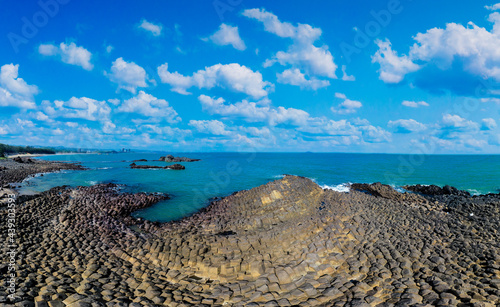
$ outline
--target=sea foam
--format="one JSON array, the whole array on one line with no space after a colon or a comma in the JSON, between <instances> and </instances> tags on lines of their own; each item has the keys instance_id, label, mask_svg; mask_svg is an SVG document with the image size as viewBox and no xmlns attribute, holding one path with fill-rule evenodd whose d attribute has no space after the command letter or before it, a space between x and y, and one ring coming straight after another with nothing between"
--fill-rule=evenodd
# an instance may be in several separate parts
<instances>
[{"instance_id":1,"label":"sea foam","mask_svg":"<svg viewBox=\"0 0 500 307\"><path fill-rule=\"evenodd\" d=\"M349 193L350 191L350 184L348 183L341 183L343 184L334 185L334 186L326 185L322 185L320 186L324 189L327 189L339 192Z\"/></svg>"}]
</instances>

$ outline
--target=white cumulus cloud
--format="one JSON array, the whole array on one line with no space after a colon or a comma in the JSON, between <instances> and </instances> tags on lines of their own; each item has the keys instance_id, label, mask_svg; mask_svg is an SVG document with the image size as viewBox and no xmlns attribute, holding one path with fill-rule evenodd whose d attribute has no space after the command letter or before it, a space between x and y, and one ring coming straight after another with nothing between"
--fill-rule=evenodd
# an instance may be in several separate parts
<instances>
[{"instance_id":1,"label":"white cumulus cloud","mask_svg":"<svg viewBox=\"0 0 500 307\"><path fill-rule=\"evenodd\" d=\"M399 133L403 133L418 132L425 130L427 126L413 119L398 119L400 120L390 121L388 122L388 126L395 129L395 132Z\"/></svg>"},{"instance_id":2,"label":"white cumulus cloud","mask_svg":"<svg viewBox=\"0 0 500 307\"><path fill-rule=\"evenodd\" d=\"M147 87L147 76L146 71L142 67L138 65L133 62L127 62L121 57L115 60L112 64L111 70L109 73L105 71L105 74L112 82L117 83L119 87L128 91L135 94L138 87Z\"/></svg>"},{"instance_id":3,"label":"white cumulus cloud","mask_svg":"<svg viewBox=\"0 0 500 307\"><path fill-rule=\"evenodd\" d=\"M9 64L1 66L0 73L0 106L9 106L27 109L35 109L34 97L38 92L38 88L34 85L27 84L26 81L18 76L19 65Z\"/></svg>"},{"instance_id":4,"label":"white cumulus cloud","mask_svg":"<svg viewBox=\"0 0 500 307\"><path fill-rule=\"evenodd\" d=\"M318 141L327 137L332 137L336 139L329 139L336 145L341 144L345 145L358 144L363 142L370 143L383 143L391 140L391 133L380 127L373 126L366 120L355 119L352 123L344 119L337 121L325 118L326 117L313 117L315 118L310 118L307 124L297 129L299 131L312 135L316 141Z\"/></svg>"},{"instance_id":5,"label":"white cumulus cloud","mask_svg":"<svg viewBox=\"0 0 500 307\"><path fill-rule=\"evenodd\" d=\"M52 44L42 44L39 46L38 51L41 55L48 56L54 56L59 58L63 63L79 66L86 70L92 70L94 66L91 62L92 55L93 54L86 49L78 46L73 42L69 44L61 43L57 46Z\"/></svg>"},{"instance_id":6,"label":"white cumulus cloud","mask_svg":"<svg viewBox=\"0 0 500 307\"><path fill-rule=\"evenodd\" d=\"M331 111L335 113L343 114L347 114L354 113L360 108L362 107L362 103L358 101L354 100L348 99L345 94L341 93L335 93L335 97L339 99L345 100L336 107L331 107Z\"/></svg>"},{"instance_id":7,"label":"white cumulus cloud","mask_svg":"<svg viewBox=\"0 0 500 307\"><path fill-rule=\"evenodd\" d=\"M281 124L288 124L298 126L304 125L309 118L309 114L302 110L291 108L285 108L280 106L276 108L269 106L260 106L256 103L245 100L232 104L226 104L224 98L217 98L217 99L204 95L200 95L198 98L202 106L202 109L210 114L214 115L214 114L226 117L240 118L249 122L267 122L269 125L274 126Z\"/></svg>"},{"instance_id":8,"label":"white cumulus cloud","mask_svg":"<svg viewBox=\"0 0 500 307\"><path fill-rule=\"evenodd\" d=\"M217 45L223 46L230 45L234 48L241 51L245 50L246 46L244 42L241 38L239 34L238 27L236 26L231 26L223 23L216 32L207 38L207 39Z\"/></svg>"},{"instance_id":9,"label":"white cumulus cloud","mask_svg":"<svg viewBox=\"0 0 500 307\"><path fill-rule=\"evenodd\" d=\"M166 100L162 99L158 99L152 95L148 94L143 91L139 91L138 95L126 100L116 109L121 112L134 113L143 115L149 117L164 118L168 122L173 124L179 122L181 120L177 113L169 104Z\"/></svg>"},{"instance_id":10,"label":"white cumulus cloud","mask_svg":"<svg viewBox=\"0 0 500 307\"><path fill-rule=\"evenodd\" d=\"M459 115L445 114L444 114L442 119L443 127L445 128L461 130L477 130L478 128L478 124L474 122L461 117Z\"/></svg>"},{"instance_id":11,"label":"white cumulus cloud","mask_svg":"<svg viewBox=\"0 0 500 307\"><path fill-rule=\"evenodd\" d=\"M103 121L108 120L111 112L111 109L105 101L100 101L86 97L76 98L78 97L73 97L66 101L56 100L52 104L47 101L42 102L45 114L37 116L37 119L42 120L47 116L53 118L57 117L70 118L83 119L91 121Z\"/></svg>"},{"instance_id":12,"label":"white cumulus cloud","mask_svg":"<svg viewBox=\"0 0 500 307\"><path fill-rule=\"evenodd\" d=\"M500 82L500 51L498 47L500 43L500 12L492 12L487 19L492 25L492 29L488 30L473 23L469 22L466 26L452 22L447 24L444 28L432 28L423 33L418 33L413 37L415 42L410 48L408 55L398 56L397 52L392 50L389 40L376 40L379 49L371 60L380 64L379 78L387 83L400 83L407 74L418 70L425 66L433 66L443 71L451 69L454 61L460 61L461 69L474 76L490 78ZM493 10L498 10L498 4L487 8ZM424 63L419 66L415 63Z\"/></svg>"},{"instance_id":13,"label":"white cumulus cloud","mask_svg":"<svg viewBox=\"0 0 500 307\"><path fill-rule=\"evenodd\" d=\"M402 105L407 107L416 108L421 107L419 106L424 106L426 107L430 105L427 102L423 101L410 101L406 100L402 102Z\"/></svg>"},{"instance_id":14,"label":"white cumulus cloud","mask_svg":"<svg viewBox=\"0 0 500 307\"><path fill-rule=\"evenodd\" d=\"M225 124L218 120L189 120L189 125L195 128L198 132L203 133L215 135L228 135L231 133L230 132L226 130L226 128Z\"/></svg>"},{"instance_id":15,"label":"white cumulus cloud","mask_svg":"<svg viewBox=\"0 0 500 307\"><path fill-rule=\"evenodd\" d=\"M330 82L327 80L320 80L313 77L307 80L306 77L297 67L293 69L288 69L282 72L277 74L277 80L279 83L288 84L292 85L299 86L303 89L309 89L316 90L320 88L329 86Z\"/></svg>"},{"instance_id":16,"label":"white cumulus cloud","mask_svg":"<svg viewBox=\"0 0 500 307\"><path fill-rule=\"evenodd\" d=\"M47 115L42 112L37 112L36 115L36 119L40 121L50 121L50 119Z\"/></svg>"},{"instance_id":17,"label":"white cumulus cloud","mask_svg":"<svg viewBox=\"0 0 500 307\"><path fill-rule=\"evenodd\" d=\"M492 130L496 128L497 126L497 125L496 121L492 118L485 118L483 119L482 120L482 125L481 129L484 130Z\"/></svg>"},{"instance_id":18,"label":"white cumulus cloud","mask_svg":"<svg viewBox=\"0 0 500 307\"><path fill-rule=\"evenodd\" d=\"M500 10L500 3L495 4L490 6L486 6L484 7L488 10L497 11L495 10Z\"/></svg>"},{"instance_id":19,"label":"white cumulus cloud","mask_svg":"<svg viewBox=\"0 0 500 307\"><path fill-rule=\"evenodd\" d=\"M390 133L382 128L371 125L366 125L368 126L362 126L358 128L362 131L363 140L366 142L371 143L382 143L389 142L391 139L391 133Z\"/></svg>"},{"instance_id":20,"label":"white cumulus cloud","mask_svg":"<svg viewBox=\"0 0 500 307\"><path fill-rule=\"evenodd\" d=\"M346 69L346 65L342 65L342 74L343 72L342 80L345 81L354 81L357 79L354 76L350 75L347 74Z\"/></svg>"},{"instance_id":21,"label":"white cumulus cloud","mask_svg":"<svg viewBox=\"0 0 500 307\"><path fill-rule=\"evenodd\" d=\"M376 40L375 42L379 48L379 49L372 58L372 63L380 63L379 75L379 79L387 83L398 83L402 81L406 74L413 72L421 68L420 66L412 62L412 61L409 57L405 55L399 57L396 51L392 50L392 44L387 40L384 41L380 40Z\"/></svg>"},{"instance_id":22,"label":"white cumulus cloud","mask_svg":"<svg viewBox=\"0 0 500 307\"><path fill-rule=\"evenodd\" d=\"M188 94L187 89L194 87L210 89L216 87L221 87L236 92L244 93L255 98L259 98L267 96L268 92L273 89L273 85L265 80L264 82L260 72L255 72L245 66L235 63L223 65L224 64L218 64L208 67L203 70L199 70L191 76L185 76L177 72L168 72L168 62L158 67L158 73L162 82L172 85L172 90L181 94Z\"/></svg>"},{"instance_id":23,"label":"white cumulus cloud","mask_svg":"<svg viewBox=\"0 0 500 307\"><path fill-rule=\"evenodd\" d=\"M154 36L160 36L162 31L163 26L160 24L156 24L146 21L148 20L143 19L138 27L150 33Z\"/></svg>"},{"instance_id":24,"label":"white cumulus cloud","mask_svg":"<svg viewBox=\"0 0 500 307\"><path fill-rule=\"evenodd\" d=\"M314 75L328 77L333 79L337 78L335 74L337 67L327 45L319 47L315 46L314 42L318 40L322 33L321 28L315 28L307 24L299 24L295 26L287 22L281 22L277 16L263 9L246 9L242 14L247 17L258 21L262 23L266 31L283 38L290 38L293 42L289 47L287 51L278 51L273 58L267 60L264 65L267 67L276 63L283 65L291 65L295 67L303 69L309 75Z\"/></svg>"}]
</instances>

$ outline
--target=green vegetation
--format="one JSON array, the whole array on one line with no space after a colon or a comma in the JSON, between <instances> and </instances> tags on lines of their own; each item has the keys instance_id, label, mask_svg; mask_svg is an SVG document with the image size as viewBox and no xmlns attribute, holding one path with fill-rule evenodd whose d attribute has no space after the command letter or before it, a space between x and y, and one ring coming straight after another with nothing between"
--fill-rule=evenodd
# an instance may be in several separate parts
<instances>
[{"instance_id":1,"label":"green vegetation","mask_svg":"<svg viewBox=\"0 0 500 307\"><path fill-rule=\"evenodd\" d=\"M54 154L57 152L53 149L49 148L37 148L30 146L16 146L8 145L0 143L0 157L4 157L8 154L21 154L25 153L34 154Z\"/></svg>"}]
</instances>

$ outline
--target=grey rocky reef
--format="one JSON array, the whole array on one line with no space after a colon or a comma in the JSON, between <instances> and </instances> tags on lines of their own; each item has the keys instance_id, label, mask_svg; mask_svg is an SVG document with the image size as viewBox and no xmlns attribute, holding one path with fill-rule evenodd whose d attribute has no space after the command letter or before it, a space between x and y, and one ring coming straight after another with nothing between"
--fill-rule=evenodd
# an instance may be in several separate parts
<instances>
[{"instance_id":1,"label":"grey rocky reef","mask_svg":"<svg viewBox=\"0 0 500 307\"><path fill-rule=\"evenodd\" d=\"M49 161L34 159L17 157L13 159L0 160L0 186L5 186L11 183L17 183L22 181L26 178L41 173L46 173L64 170L81 170L85 169L79 163L72 163Z\"/></svg>"},{"instance_id":2,"label":"grey rocky reef","mask_svg":"<svg viewBox=\"0 0 500 307\"><path fill-rule=\"evenodd\" d=\"M447 185L441 188L441 187L434 185L415 185L411 186L403 186L404 189L414 192L427 195L456 195L460 196L469 197L470 193L466 191L458 190L457 188Z\"/></svg>"},{"instance_id":3,"label":"grey rocky reef","mask_svg":"<svg viewBox=\"0 0 500 307\"><path fill-rule=\"evenodd\" d=\"M18 271L18 306L60 306L498 306L500 302L500 195L466 196L453 194L425 195L398 192L383 184L365 185L346 193L323 189L309 179L293 176L286 176L282 179L249 190L237 192L214 202L196 214L178 221L161 224L132 218L129 213L153 204L166 196L151 194L122 194L111 184L76 188L58 187L30 199L18 208L19 251L22 255ZM3 287L0 291L0 303L6 301ZM6 209L0 209L0 218L5 221ZM6 225L1 223L0 233L6 234ZM5 273L7 265L1 264L0 272Z\"/></svg>"},{"instance_id":4,"label":"grey rocky reef","mask_svg":"<svg viewBox=\"0 0 500 307\"><path fill-rule=\"evenodd\" d=\"M184 170L185 168L185 166L179 164L175 164L166 166L161 166L143 165L138 165L134 163L133 163L129 166L133 169L165 169L180 170Z\"/></svg>"},{"instance_id":5,"label":"grey rocky reef","mask_svg":"<svg viewBox=\"0 0 500 307\"><path fill-rule=\"evenodd\" d=\"M200 159L193 159L185 157L175 157L172 155L166 155L168 156L163 156L159 158L160 161L171 162L193 162L200 161Z\"/></svg>"}]
</instances>

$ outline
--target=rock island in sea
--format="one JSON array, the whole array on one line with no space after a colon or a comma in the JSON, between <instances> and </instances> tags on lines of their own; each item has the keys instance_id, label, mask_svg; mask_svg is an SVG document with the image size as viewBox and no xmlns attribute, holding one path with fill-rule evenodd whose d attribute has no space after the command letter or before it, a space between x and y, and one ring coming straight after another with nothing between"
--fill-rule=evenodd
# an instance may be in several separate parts
<instances>
[{"instance_id":1,"label":"rock island in sea","mask_svg":"<svg viewBox=\"0 0 500 307\"><path fill-rule=\"evenodd\" d=\"M169 196L160 194L122 193L112 184L102 184L89 187L58 187L18 202L16 216L18 263L16 274L15 304L19 306L153 306L495 306L500 304L500 196L496 194L472 196L455 189L426 188L421 186L406 187L416 193L401 193L383 184L354 184L349 194L323 189L309 179L295 176L286 176L279 180L217 200L196 214L177 221L161 224L130 217L133 211L147 207ZM16 178L9 169L0 172L2 184ZM3 287L0 291L0 305L12 306ZM6 221L7 207L0 208L0 220ZM0 228L3 239L7 234L7 224L2 222ZM4 262L0 268L3 277L9 267ZM2 256L8 251L3 245Z\"/></svg>"}]
</instances>

